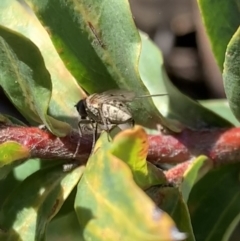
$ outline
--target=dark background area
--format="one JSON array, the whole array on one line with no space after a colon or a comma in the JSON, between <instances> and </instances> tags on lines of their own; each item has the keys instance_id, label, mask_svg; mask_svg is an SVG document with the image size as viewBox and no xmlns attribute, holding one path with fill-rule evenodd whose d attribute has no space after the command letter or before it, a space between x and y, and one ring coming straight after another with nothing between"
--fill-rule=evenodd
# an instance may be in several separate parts
<instances>
[{"instance_id":1,"label":"dark background area","mask_svg":"<svg viewBox=\"0 0 240 241\"><path fill-rule=\"evenodd\" d=\"M225 98L222 77L212 53L210 44L205 31L197 4L197 0L129 0L132 9L133 17L138 28L148 34L151 39L156 43L161 50L164 57L166 70L171 80L182 92L195 99L210 99ZM229 241L240 241L240 223Z\"/></svg>"},{"instance_id":2,"label":"dark background area","mask_svg":"<svg viewBox=\"0 0 240 241\"><path fill-rule=\"evenodd\" d=\"M210 44L207 38L198 9L197 2L196 0L130 0L133 16L137 27L148 34L151 39L159 46L164 56L166 69L170 78L175 85L183 92L195 99L207 99L224 98L225 96L221 74L217 66L211 50Z\"/></svg>"}]
</instances>

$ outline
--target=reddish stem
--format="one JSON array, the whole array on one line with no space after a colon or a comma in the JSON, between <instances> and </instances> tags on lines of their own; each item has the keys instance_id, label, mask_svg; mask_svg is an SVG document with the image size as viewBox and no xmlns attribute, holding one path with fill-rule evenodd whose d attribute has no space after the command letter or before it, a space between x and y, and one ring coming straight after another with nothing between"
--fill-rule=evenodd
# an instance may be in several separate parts
<instances>
[{"instance_id":1,"label":"reddish stem","mask_svg":"<svg viewBox=\"0 0 240 241\"><path fill-rule=\"evenodd\" d=\"M167 182L174 183L180 183L183 176L188 167L191 165L192 161L188 161L181 163L175 166L167 171L164 172L167 180L169 181Z\"/></svg>"},{"instance_id":2,"label":"reddish stem","mask_svg":"<svg viewBox=\"0 0 240 241\"><path fill-rule=\"evenodd\" d=\"M229 128L227 129L221 129L201 130L195 131L187 129L178 134L166 135L161 134L159 135L153 135L149 136L149 142L150 144L148 156L148 160L156 163L160 163L164 162L169 163L180 163L193 158L200 155L205 155L212 159L214 165L218 165L226 163L235 162L239 159L240 153L240 128Z\"/></svg>"},{"instance_id":3,"label":"reddish stem","mask_svg":"<svg viewBox=\"0 0 240 241\"><path fill-rule=\"evenodd\" d=\"M17 142L26 147L30 150L30 155L32 158L53 159L72 159L77 147L79 139L79 135L77 132L73 132L65 137L59 138L54 135L46 130L40 129L36 127L28 127L4 125L0 125L0 144L9 141L13 141ZM92 140L91 141L92 136L83 136L80 141L80 147L75 159L79 160L83 163L87 161L89 154L91 150Z\"/></svg>"},{"instance_id":4,"label":"reddish stem","mask_svg":"<svg viewBox=\"0 0 240 241\"><path fill-rule=\"evenodd\" d=\"M216 129L196 131L185 129L181 133L168 135L160 133L157 135L149 135L149 144L148 161L155 163L172 163L179 164L165 173L169 181L179 179L190 164L190 160L195 157L203 154L207 156L212 160L214 165L219 165L232 162L236 162L239 160L240 152L240 128L230 128L226 129ZM46 130L43 130L36 127L26 127L1 124L0 129L0 144L9 141L15 141L25 146L30 149L31 157L35 157L45 159L72 159L77 147L79 139L79 135L77 132L73 132L67 136L60 138L55 136ZM78 160L82 163L86 162L92 147L92 135L86 135L80 139L80 147L78 152L74 159Z\"/></svg>"}]
</instances>

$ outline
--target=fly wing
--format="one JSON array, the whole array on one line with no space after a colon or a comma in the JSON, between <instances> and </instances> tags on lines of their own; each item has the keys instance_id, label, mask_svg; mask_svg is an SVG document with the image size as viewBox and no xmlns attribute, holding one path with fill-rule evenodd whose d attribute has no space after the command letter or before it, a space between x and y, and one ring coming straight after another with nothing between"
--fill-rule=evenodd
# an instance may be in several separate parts
<instances>
[{"instance_id":1,"label":"fly wing","mask_svg":"<svg viewBox=\"0 0 240 241\"><path fill-rule=\"evenodd\" d=\"M120 89L116 89L112 90L106 91L102 93L104 95L109 97L107 98L112 100L114 99L124 102L132 101L136 96L136 94L132 91Z\"/></svg>"},{"instance_id":2,"label":"fly wing","mask_svg":"<svg viewBox=\"0 0 240 241\"><path fill-rule=\"evenodd\" d=\"M136 96L134 92L132 91L125 90L119 89L113 89L115 90L110 90L97 94L93 94L91 97L92 101L96 101L99 103L101 103L112 100L115 100L123 102L129 102L133 100Z\"/></svg>"}]
</instances>

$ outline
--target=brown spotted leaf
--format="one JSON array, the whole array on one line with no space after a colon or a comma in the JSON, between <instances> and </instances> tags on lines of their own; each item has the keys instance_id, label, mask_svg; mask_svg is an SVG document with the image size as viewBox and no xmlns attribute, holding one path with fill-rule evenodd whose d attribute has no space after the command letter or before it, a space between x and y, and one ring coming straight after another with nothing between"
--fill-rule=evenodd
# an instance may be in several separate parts
<instances>
[{"instance_id":1,"label":"brown spotted leaf","mask_svg":"<svg viewBox=\"0 0 240 241\"><path fill-rule=\"evenodd\" d=\"M96 241L109 240L127 240L150 241L167 241L182 240L185 238L185 234L179 232L169 215L158 208L153 202L136 184L130 169L124 162L117 157L113 155L109 149L111 145L105 132L97 142L94 153L90 158L87 164L84 174L79 183L75 203L75 208L81 228L85 240L92 240ZM128 150L122 150L123 152L128 151L132 152L130 147Z\"/></svg>"}]
</instances>

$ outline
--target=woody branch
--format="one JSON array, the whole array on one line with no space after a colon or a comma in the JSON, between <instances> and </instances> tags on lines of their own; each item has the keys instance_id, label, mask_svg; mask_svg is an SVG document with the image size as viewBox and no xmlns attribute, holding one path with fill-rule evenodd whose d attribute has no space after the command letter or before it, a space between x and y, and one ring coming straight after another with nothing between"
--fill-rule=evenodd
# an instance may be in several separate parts
<instances>
[{"instance_id":1,"label":"woody branch","mask_svg":"<svg viewBox=\"0 0 240 241\"><path fill-rule=\"evenodd\" d=\"M183 130L181 133L168 135L160 133L157 135L149 135L149 144L148 161L155 163L167 163L180 164L168 171L167 175L181 175L191 163L190 160L199 155L207 155L212 161L214 166L221 165L227 163L239 161L240 151L240 128L229 128L227 129L213 129L198 131L194 131L187 129ZM1 144L7 141L15 141L29 149L32 158L53 159L72 159L74 153L78 144L79 136L78 132L71 132L68 136L60 138L55 136L48 131L40 129L36 127L26 127L1 124L0 127L0 144ZM80 139L81 147L75 159L83 163L87 161L92 145L92 135L85 135Z\"/></svg>"}]
</instances>

